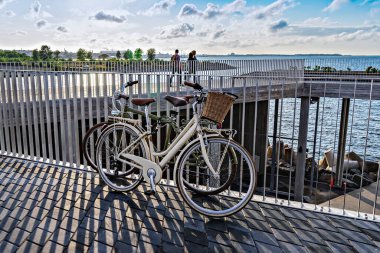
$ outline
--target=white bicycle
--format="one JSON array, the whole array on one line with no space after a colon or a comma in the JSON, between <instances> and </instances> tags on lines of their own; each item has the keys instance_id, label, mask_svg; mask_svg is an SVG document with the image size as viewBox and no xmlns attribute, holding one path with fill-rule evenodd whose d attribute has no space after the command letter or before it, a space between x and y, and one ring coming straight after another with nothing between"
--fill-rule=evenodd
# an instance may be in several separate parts
<instances>
[{"instance_id":1,"label":"white bicycle","mask_svg":"<svg viewBox=\"0 0 380 253\"><path fill-rule=\"evenodd\" d=\"M190 121L172 142L166 150L156 153L152 139L152 129L148 115L148 106L156 100L149 98L138 98L130 100L133 104L144 107L147 121L146 131L140 126L127 123L115 123L103 130L97 141L96 150L97 165L101 177L109 187L117 191L129 191L135 188L144 180L150 184L152 193L156 192L156 185L160 182L163 173L169 166L169 162L175 158L175 163L173 173L180 193L186 203L195 210L207 216L218 217L231 215L239 211L252 199L256 182L256 171L250 154L239 144L232 139L233 131L229 130L207 129L200 125L200 118L205 117L213 120L212 110L225 110L217 121L221 121L220 117L224 118L232 105L234 98L232 94L218 94L219 105L215 108L212 101L210 92L203 110L207 110L208 114L202 112L202 116L198 113L197 108L206 98L206 93L200 85L196 83L184 82L188 86L194 88L195 100L192 105L194 114ZM223 109L220 103L220 98L226 98L230 103ZM182 106L186 101L177 101ZM227 138L222 136L222 132L227 133Z\"/></svg>"}]
</instances>

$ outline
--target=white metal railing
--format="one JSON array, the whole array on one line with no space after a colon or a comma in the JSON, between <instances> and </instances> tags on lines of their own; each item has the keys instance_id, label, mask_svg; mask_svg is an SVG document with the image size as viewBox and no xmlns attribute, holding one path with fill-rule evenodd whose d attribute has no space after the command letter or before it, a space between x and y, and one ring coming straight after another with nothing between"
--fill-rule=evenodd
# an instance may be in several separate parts
<instances>
[{"instance_id":1,"label":"white metal railing","mask_svg":"<svg viewBox=\"0 0 380 253\"><path fill-rule=\"evenodd\" d=\"M209 90L226 90L238 94L239 98L226 119L225 127L235 128L238 132L236 139L245 146L250 153L255 155L260 177L256 199L268 202L331 212L346 215L355 213L355 216L378 220L377 194L379 171L373 172L377 177L374 181L376 191L370 199L362 194L366 188L367 168L363 165L359 167L357 173L359 180L355 187L348 185L352 178L351 170L343 171L340 178L326 170L318 171L319 166L311 162L310 170L305 170L305 161L299 157L306 156L306 147L311 160L317 161L322 158L326 149L331 148L338 150L340 137L345 139L344 152L354 151L365 161L379 162L380 158L379 133L380 79L375 77L316 76L312 78L305 77L269 75L251 76L193 75L176 74L171 79L171 73L135 73L131 74L100 72L49 72L8 70L0 72L0 151L2 155L20 157L75 168L86 168L86 164L80 154L79 143L87 129L93 125L107 118L109 111L109 96L123 83L130 80L139 80L140 84L129 88L127 92L130 96L153 97L158 99L154 109L159 114L163 111L169 112L170 106L159 99L168 94L187 94L192 91L180 85L183 80L197 80ZM348 207L346 199L352 198L349 191L355 188L359 193L359 197L353 201L358 204L353 207ZM323 195L333 196L338 193L342 193L342 202L321 201ZM290 160L287 161L285 150L272 144L282 141L290 146ZM347 125L341 125L342 106L347 106L348 113ZM346 186L340 190L337 186L329 183L338 179L347 183L338 186ZM302 171L305 172L297 187L296 175ZM190 106L181 117L190 118ZM345 137L340 134L340 127L348 129ZM302 129L307 131L306 138L300 138ZM352 101L348 106L343 104L344 98ZM307 110L307 119L303 118L301 112ZM272 155L267 152L267 146L272 146ZM294 201L298 194L302 198L298 201ZM297 160L293 159L297 155Z\"/></svg>"},{"instance_id":2,"label":"white metal railing","mask_svg":"<svg viewBox=\"0 0 380 253\"><path fill-rule=\"evenodd\" d=\"M292 75L303 76L304 64L304 60L300 59L264 59L260 60L218 60L196 61L182 61L179 65L167 60L145 61L125 61L121 60L113 61L58 61L36 62L0 62L0 70L19 71L29 71L48 72L52 71L67 72L87 72L91 73L96 72L127 73L146 73L165 74L178 73L198 75L231 76L255 74L269 72L273 75L284 75L284 71Z\"/></svg>"},{"instance_id":3,"label":"white metal railing","mask_svg":"<svg viewBox=\"0 0 380 253\"><path fill-rule=\"evenodd\" d=\"M276 71L283 70L301 71L306 70L314 75L318 75L326 73L338 73L341 71L351 72L351 74L355 74L359 72L366 73L365 70L371 67L380 70L380 57L354 56L274 56L253 56L229 57L199 57L201 60L189 63L185 60L181 60L181 72L195 71L199 74L208 75L244 75L252 73L265 72L271 71L273 75ZM15 62L0 62L0 70L16 70L21 71L25 70L38 71L83 72L107 72L130 73L144 73L146 72L162 74L173 70L173 63L168 59L162 59L151 61L140 61L117 59L103 60L80 61L72 60L48 61L41 61L35 62L31 61Z\"/></svg>"}]
</instances>

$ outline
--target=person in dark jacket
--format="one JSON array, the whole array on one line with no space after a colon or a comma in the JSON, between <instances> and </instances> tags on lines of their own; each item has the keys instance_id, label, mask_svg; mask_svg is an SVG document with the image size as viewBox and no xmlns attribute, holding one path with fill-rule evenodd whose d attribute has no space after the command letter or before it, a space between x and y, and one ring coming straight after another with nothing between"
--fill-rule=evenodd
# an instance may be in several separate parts
<instances>
[{"instance_id":1,"label":"person in dark jacket","mask_svg":"<svg viewBox=\"0 0 380 253\"><path fill-rule=\"evenodd\" d=\"M179 83L181 83L181 65L179 51L180 50L176 49L174 54L171 57L172 70L172 74L170 78L170 85L172 84L172 80L176 73L178 73L180 77Z\"/></svg>"},{"instance_id":2,"label":"person in dark jacket","mask_svg":"<svg viewBox=\"0 0 380 253\"><path fill-rule=\"evenodd\" d=\"M196 51L194 49L191 53L193 54L193 59L196 60L197 60L196 55Z\"/></svg>"},{"instance_id":3,"label":"person in dark jacket","mask_svg":"<svg viewBox=\"0 0 380 253\"><path fill-rule=\"evenodd\" d=\"M194 74L195 72L195 60L192 52L190 52L187 60L188 66L188 73L190 74Z\"/></svg>"}]
</instances>

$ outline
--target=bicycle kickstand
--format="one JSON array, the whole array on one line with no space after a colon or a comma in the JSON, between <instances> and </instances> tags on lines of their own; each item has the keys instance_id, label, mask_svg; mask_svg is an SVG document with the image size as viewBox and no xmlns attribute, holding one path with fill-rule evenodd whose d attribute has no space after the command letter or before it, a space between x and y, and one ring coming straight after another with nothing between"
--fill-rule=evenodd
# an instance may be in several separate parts
<instances>
[{"instance_id":1,"label":"bicycle kickstand","mask_svg":"<svg viewBox=\"0 0 380 253\"><path fill-rule=\"evenodd\" d=\"M156 173L154 169L150 168L149 170L148 168L147 174L150 180L151 191L147 191L146 193L154 195L156 192L156 185L154 180L156 175Z\"/></svg>"}]
</instances>

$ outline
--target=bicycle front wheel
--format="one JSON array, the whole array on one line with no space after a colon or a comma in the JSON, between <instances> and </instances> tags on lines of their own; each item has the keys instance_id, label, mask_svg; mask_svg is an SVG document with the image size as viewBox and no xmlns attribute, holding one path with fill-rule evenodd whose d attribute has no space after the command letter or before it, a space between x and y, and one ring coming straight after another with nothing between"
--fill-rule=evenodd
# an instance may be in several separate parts
<instances>
[{"instance_id":1,"label":"bicycle front wheel","mask_svg":"<svg viewBox=\"0 0 380 253\"><path fill-rule=\"evenodd\" d=\"M142 180L142 170L135 167L133 165L127 164L117 159L119 154L128 147L127 153L142 157L146 157L146 151L145 147L141 141L133 144L139 136L138 133L125 124L112 124L102 132L96 147L97 166L99 174L105 183L113 189L117 191L130 191L139 185Z\"/></svg>"},{"instance_id":2,"label":"bicycle front wheel","mask_svg":"<svg viewBox=\"0 0 380 253\"><path fill-rule=\"evenodd\" d=\"M198 212L210 217L222 217L231 215L241 210L252 199L256 182L256 173L253 162L248 152L239 144L235 141L219 137L205 139L205 141L208 159L216 172L216 174L212 173L204 161L200 142L198 141L187 147L180 159L179 165L177 169L176 180L179 191L186 203L192 208ZM230 177L233 172L234 176Z\"/></svg>"}]
</instances>

